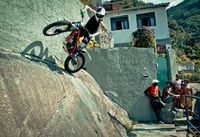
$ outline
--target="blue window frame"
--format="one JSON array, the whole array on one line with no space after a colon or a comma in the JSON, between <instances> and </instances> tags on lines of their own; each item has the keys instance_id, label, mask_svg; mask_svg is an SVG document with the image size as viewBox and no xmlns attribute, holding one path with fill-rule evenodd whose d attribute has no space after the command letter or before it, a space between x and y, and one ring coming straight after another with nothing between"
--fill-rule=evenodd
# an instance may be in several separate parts
<instances>
[{"instance_id":1,"label":"blue window frame","mask_svg":"<svg viewBox=\"0 0 200 137\"><path fill-rule=\"evenodd\" d=\"M151 13L138 14L136 15L137 19L137 27L140 28L143 26L156 26L155 12L149 12Z\"/></svg>"},{"instance_id":2,"label":"blue window frame","mask_svg":"<svg viewBox=\"0 0 200 137\"><path fill-rule=\"evenodd\" d=\"M122 16L114 17L110 18L111 24L111 31L119 30L128 29L129 29L128 15L124 16Z\"/></svg>"}]
</instances>

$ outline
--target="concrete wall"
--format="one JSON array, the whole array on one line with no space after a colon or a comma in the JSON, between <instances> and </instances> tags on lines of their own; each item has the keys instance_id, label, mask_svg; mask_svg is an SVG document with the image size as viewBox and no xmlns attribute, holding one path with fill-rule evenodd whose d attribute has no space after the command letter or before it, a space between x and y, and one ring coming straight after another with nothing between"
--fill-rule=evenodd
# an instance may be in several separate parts
<instances>
[{"instance_id":1,"label":"concrete wall","mask_svg":"<svg viewBox=\"0 0 200 137\"><path fill-rule=\"evenodd\" d=\"M63 20L64 18L68 18L74 21L77 21L81 19L80 13L80 9L83 9L83 4L78 0L61 0L57 1L51 0L33 0L35 1L29 0L0 0L0 47L10 49L16 52L22 52L25 50L26 53L34 53L42 58L47 58L51 55L54 59L56 55L61 61L64 61L66 55L62 47L62 42L64 39L65 34L61 34L57 36L48 37L43 35L42 32L43 29L46 25L59 20Z\"/></svg>"},{"instance_id":2,"label":"concrete wall","mask_svg":"<svg viewBox=\"0 0 200 137\"><path fill-rule=\"evenodd\" d=\"M177 75L178 69L178 68L176 60L177 54L176 56L176 51L170 48L170 49L167 50L168 65L169 71L169 80L174 80L175 78L176 73Z\"/></svg>"},{"instance_id":3,"label":"concrete wall","mask_svg":"<svg viewBox=\"0 0 200 137\"><path fill-rule=\"evenodd\" d=\"M86 69L95 79L108 97L128 111L130 118L143 121L154 120L154 114L149 104L148 99L143 93L146 88L151 84L152 79L156 78L157 73L155 63L155 57L153 51L150 47L149 49L145 48L114 48L112 49L89 49L89 52L92 58L92 62L88 60L90 59L86 59Z\"/></svg>"},{"instance_id":4,"label":"concrete wall","mask_svg":"<svg viewBox=\"0 0 200 137\"><path fill-rule=\"evenodd\" d=\"M104 21L107 26L109 31L111 31L111 25L110 18L112 17L116 17L126 15L128 15L129 23L129 29L119 30L112 31L112 33L114 40L114 44L124 43L128 43L132 41L132 32L136 31L137 29L137 22L136 15L139 14L147 13L151 12L155 12L156 24L156 26L151 26L150 29L154 29L155 31L155 36L157 40L161 39L169 39L169 30L168 25L166 12L165 7L161 7L159 8L147 9L143 9L132 11L126 11L112 12L105 16L105 17Z\"/></svg>"}]
</instances>

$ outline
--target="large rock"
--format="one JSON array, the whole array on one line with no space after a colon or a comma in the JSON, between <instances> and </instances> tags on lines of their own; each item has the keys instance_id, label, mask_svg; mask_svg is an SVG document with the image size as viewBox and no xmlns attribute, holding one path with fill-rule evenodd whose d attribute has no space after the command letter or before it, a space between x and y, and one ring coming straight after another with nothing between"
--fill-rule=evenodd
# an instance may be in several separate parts
<instances>
[{"instance_id":1,"label":"large rock","mask_svg":"<svg viewBox=\"0 0 200 137\"><path fill-rule=\"evenodd\" d=\"M0 2L0 43L0 47L6 48L14 51L15 52L22 52L26 54L30 54L35 53L35 55L39 56L44 59L48 59L49 54L50 55L57 58L63 63L66 55L62 48L62 42L66 33L55 36L49 37L42 35L42 31L45 26L56 21L61 20L65 18L69 19L73 21L81 21L80 10L84 7L80 0L60 0L58 1L52 0L1 0ZM87 16L83 21L87 21Z\"/></svg>"},{"instance_id":2,"label":"large rock","mask_svg":"<svg viewBox=\"0 0 200 137\"><path fill-rule=\"evenodd\" d=\"M172 102L168 103L165 103L165 107L161 109L160 114L161 119L166 123L174 123L174 122L176 118L176 112L175 111L171 111L172 106Z\"/></svg>"},{"instance_id":3,"label":"large rock","mask_svg":"<svg viewBox=\"0 0 200 137\"><path fill-rule=\"evenodd\" d=\"M120 107L109 100L104 94L94 79L85 71L81 71L73 75L68 74L62 69L48 62L34 57L30 58L26 58L20 55L10 52L4 51L0 51L0 113L1 111L0 120L0 137L69 137L93 137L97 136L106 137L117 137L126 136L126 129L130 127L130 122L127 113Z\"/></svg>"}]
</instances>

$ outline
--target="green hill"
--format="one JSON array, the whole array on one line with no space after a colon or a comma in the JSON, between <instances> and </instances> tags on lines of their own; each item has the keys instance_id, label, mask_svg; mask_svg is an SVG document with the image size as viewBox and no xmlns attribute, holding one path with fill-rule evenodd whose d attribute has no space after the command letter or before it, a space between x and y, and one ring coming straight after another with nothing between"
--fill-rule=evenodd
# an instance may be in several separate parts
<instances>
[{"instance_id":1,"label":"green hill","mask_svg":"<svg viewBox=\"0 0 200 137\"><path fill-rule=\"evenodd\" d=\"M176 20L176 21L186 32L191 34L194 38L195 37L198 42L200 41L200 33L199 35L200 27L200 0L184 0L184 1L176 6L171 8L168 10L167 11L169 18L172 19Z\"/></svg>"},{"instance_id":2,"label":"green hill","mask_svg":"<svg viewBox=\"0 0 200 137\"><path fill-rule=\"evenodd\" d=\"M176 6L171 8L167 10L167 12L169 19L169 26L171 34L173 48L177 49L178 54L179 56L183 54L187 55L190 59L200 59L200 12L200 0L184 0L184 1Z\"/></svg>"},{"instance_id":3,"label":"green hill","mask_svg":"<svg viewBox=\"0 0 200 137\"><path fill-rule=\"evenodd\" d=\"M169 27L170 31L172 48L176 50L178 57L178 61L179 61L183 63L189 62L191 61L195 63L195 70L192 72L187 72L184 74L188 73L191 76L193 80L200 80L200 75L199 77L200 69L200 0L185 0L176 6L168 9L167 11L169 22Z\"/></svg>"}]
</instances>

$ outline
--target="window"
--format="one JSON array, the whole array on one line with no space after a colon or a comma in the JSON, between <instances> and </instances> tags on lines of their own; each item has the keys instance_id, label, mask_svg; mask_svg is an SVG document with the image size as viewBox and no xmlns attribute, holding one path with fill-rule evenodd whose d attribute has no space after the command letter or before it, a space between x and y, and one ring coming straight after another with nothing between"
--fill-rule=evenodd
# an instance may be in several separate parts
<instances>
[{"instance_id":1,"label":"window","mask_svg":"<svg viewBox=\"0 0 200 137\"><path fill-rule=\"evenodd\" d=\"M117 17L113 17L110 19L111 23L111 29L112 31L116 30L129 29L129 27L128 16L121 16Z\"/></svg>"},{"instance_id":2,"label":"window","mask_svg":"<svg viewBox=\"0 0 200 137\"><path fill-rule=\"evenodd\" d=\"M139 14L135 17L137 17L137 27L140 28L143 26L156 26L155 13L154 12L150 12L150 13Z\"/></svg>"}]
</instances>

